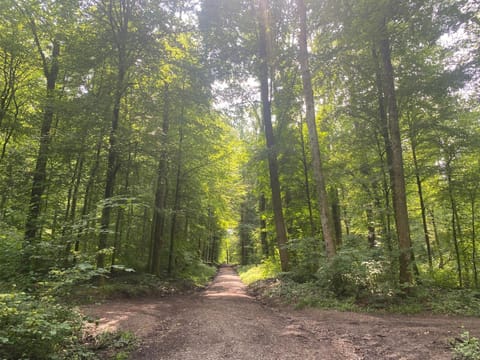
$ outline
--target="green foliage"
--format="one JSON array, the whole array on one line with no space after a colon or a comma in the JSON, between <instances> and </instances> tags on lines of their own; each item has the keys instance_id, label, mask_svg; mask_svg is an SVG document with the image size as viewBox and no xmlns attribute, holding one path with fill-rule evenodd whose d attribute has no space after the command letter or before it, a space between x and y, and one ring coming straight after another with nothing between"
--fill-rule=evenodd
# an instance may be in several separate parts
<instances>
[{"instance_id":1,"label":"green foliage","mask_svg":"<svg viewBox=\"0 0 480 360\"><path fill-rule=\"evenodd\" d=\"M0 283L6 281L10 282L17 277L21 262L21 245L22 234L16 228L10 227L0 222Z\"/></svg>"},{"instance_id":2,"label":"green foliage","mask_svg":"<svg viewBox=\"0 0 480 360\"><path fill-rule=\"evenodd\" d=\"M68 358L67 354L73 358L81 338L81 332L83 325L83 319L78 313L67 307L55 303L52 297L36 298L28 294L17 292L17 293L0 294L0 352L0 358L5 359L55 359Z\"/></svg>"},{"instance_id":3,"label":"green foliage","mask_svg":"<svg viewBox=\"0 0 480 360\"><path fill-rule=\"evenodd\" d=\"M81 262L72 267L64 269L53 269L50 271L46 280L41 283L44 292L60 297L68 296L74 288L81 284L88 284L93 278L102 277L106 277L108 274L108 270L101 268L96 268L92 263L86 262Z\"/></svg>"},{"instance_id":4,"label":"green foliage","mask_svg":"<svg viewBox=\"0 0 480 360\"><path fill-rule=\"evenodd\" d=\"M387 274L388 268L386 262L380 259L375 259L373 250L366 250L356 249L352 247L343 247L330 262L323 261L317 273L318 283L321 287L330 291L338 297L354 297L358 298L365 294L372 294L384 292L386 291L385 287L390 288Z\"/></svg>"},{"instance_id":5,"label":"green foliage","mask_svg":"<svg viewBox=\"0 0 480 360\"><path fill-rule=\"evenodd\" d=\"M196 259L192 259L192 260L180 274L181 278L192 281L195 286L205 286L213 277L216 273L217 270L215 266L208 265Z\"/></svg>"},{"instance_id":6,"label":"green foliage","mask_svg":"<svg viewBox=\"0 0 480 360\"><path fill-rule=\"evenodd\" d=\"M467 289L450 289L450 290L442 288L428 288L424 290L426 307L430 307L431 311L440 314L445 314L473 316L480 316L480 294L478 291L474 291Z\"/></svg>"},{"instance_id":7,"label":"green foliage","mask_svg":"<svg viewBox=\"0 0 480 360\"><path fill-rule=\"evenodd\" d=\"M319 238L306 237L308 238L290 239L287 247L292 255L292 270L290 276L298 282L302 282L314 279L315 273L318 269L320 261L322 257L321 250L321 244Z\"/></svg>"},{"instance_id":8,"label":"green foliage","mask_svg":"<svg viewBox=\"0 0 480 360\"><path fill-rule=\"evenodd\" d=\"M480 342L478 338L470 336L469 332L466 331L461 334L459 339L452 344L453 352L453 360L480 360Z\"/></svg>"},{"instance_id":9,"label":"green foliage","mask_svg":"<svg viewBox=\"0 0 480 360\"><path fill-rule=\"evenodd\" d=\"M281 270L279 262L275 259L268 258L262 261L262 263L258 265L253 265L239 266L237 269L239 273L241 279L246 285L251 284L257 281L276 277L280 274Z\"/></svg>"},{"instance_id":10,"label":"green foliage","mask_svg":"<svg viewBox=\"0 0 480 360\"><path fill-rule=\"evenodd\" d=\"M124 360L128 359L129 353L137 347L138 341L136 337L132 332L124 331L118 331L114 332L104 332L93 338L87 346L96 352L95 353L100 359Z\"/></svg>"}]
</instances>

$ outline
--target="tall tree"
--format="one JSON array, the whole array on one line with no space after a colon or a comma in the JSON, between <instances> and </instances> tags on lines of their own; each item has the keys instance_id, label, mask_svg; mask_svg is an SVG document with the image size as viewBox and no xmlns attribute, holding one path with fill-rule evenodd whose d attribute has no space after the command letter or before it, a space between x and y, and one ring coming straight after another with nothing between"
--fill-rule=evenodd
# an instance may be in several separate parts
<instances>
[{"instance_id":1,"label":"tall tree","mask_svg":"<svg viewBox=\"0 0 480 360\"><path fill-rule=\"evenodd\" d=\"M400 120L397 103L394 79L394 72L392 64L390 42L387 26L387 18L381 19L379 45L383 68L384 82L383 84L385 95L387 99L388 123L389 136L392 154L392 162L391 166L392 176L391 180L392 184L393 207L400 252L400 259L399 263L400 267L399 277L402 284L408 284L412 282L411 265L412 254L409 223L406 194L405 176L404 173L402 144L400 132Z\"/></svg>"},{"instance_id":2,"label":"tall tree","mask_svg":"<svg viewBox=\"0 0 480 360\"><path fill-rule=\"evenodd\" d=\"M305 117L308 129L314 175L322 228L322 232L326 250L327 258L332 259L336 252L336 243L334 227L332 223L332 218L328 195L326 189L326 182L322 162L318 137L315 111L314 96L309 65L309 59L307 37L307 12L304 0L296 0L300 29L298 37L298 44L299 48L298 57L301 69L303 85L303 90L306 112Z\"/></svg>"},{"instance_id":3,"label":"tall tree","mask_svg":"<svg viewBox=\"0 0 480 360\"><path fill-rule=\"evenodd\" d=\"M289 268L288 252L286 248L288 237L284 219L280 185L278 173L278 165L275 142L272 123L269 78L269 29L268 4L268 0L259 0L258 7L258 43L259 65L259 76L262 107L262 118L264 127L268 157L268 162L274 219L280 256L281 266L283 271L287 271Z\"/></svg>"},{"instance_id":4,"label":"tall tree","mask_svg":"<svg viewBox=\"0 0 480 360\"><path fill-rule=\"evenodd\" d=\"M33 174L32 184L29 204L25 227L25 240L24 244L25 264L29 264L34 268L35 264L31 263L31 257L33 254L33 247L39 240L40 236L42 205L47 184L47 166L52 138L52 128L55 111L55 105L57 97L56 90L60 67L59 66L59 61L61 45L61 31L64 30L59 28L52 31L45 31L47 38L43 39L37 24L37 20L33 15L37 12L31 8L21 8L22 13L27 17L29 25L37 52L40 58L44 78L46 83L45 88L45 96L43 102L43 117L40 132L40 141ZM47 19L58 14L45 14ZM59 20L48 19L53 23ZM53 11L50 7L47 11ZM45 48L49 49L48 53Z\"/></svg>"}]
</instances>

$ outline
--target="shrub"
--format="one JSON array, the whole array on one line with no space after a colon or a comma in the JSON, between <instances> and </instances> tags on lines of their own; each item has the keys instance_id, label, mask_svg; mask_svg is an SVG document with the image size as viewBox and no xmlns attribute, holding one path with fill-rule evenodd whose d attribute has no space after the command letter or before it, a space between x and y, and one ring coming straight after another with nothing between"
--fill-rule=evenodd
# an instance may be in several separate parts
<instances>
[{"instance_id":1,"label":"shrub","mask_svg":"<svg viewBox=\"0 0 480 360\"><path fill-rule=\"evenodd\" d=\"M196 286L203 286L210 281L217 271L216 267L205 264L200 261L196 259L192 259L192 262L187 265L180 274L181 278L192 281Z\"/></svg>"},{"instance_id":2,"label":"shrub","mask_svg":"<svg viewBox=\"0 0 480 360\"><path fill-rule=\"evenodd\" d=\"M0 359L52 359L67 358L66 354L79 345L78 341L81 337L81 332L83 325L82 317L77 313L66 307L54 303L52 297L46 297L39 299L24 293L19 292L15 293L0 294ZM69 358L79 358L70 353Z\"/></svg>"},{"instance_id":3,"label":"shrub","mask_svg":"<svg viewBox=\"0 0 480 360\"><path fill-rule=\"evenodd\" d=\"M321 287L333 292L336 296L343 297L360 297L363 293L374 294L382 291L379 284L386 284L384 277L385 275L385 265L383 261L379 259L374 259L370 254L354 249L345 248L340 250L334 258L330 262L326 261L322 263L317 273L318 280Z\"/></svg>"},{"instance_id":4,"label":"shrub","mask_svg":"<svg viewBox=\"0 0 480 360\"><path fill-rule=\"evenodd\" d=\"M480 360L480 343L479 339L470 336L469 332L466 331L460 335L460 339L453 344L453 360Z\"/></svg>"}]
</instances>

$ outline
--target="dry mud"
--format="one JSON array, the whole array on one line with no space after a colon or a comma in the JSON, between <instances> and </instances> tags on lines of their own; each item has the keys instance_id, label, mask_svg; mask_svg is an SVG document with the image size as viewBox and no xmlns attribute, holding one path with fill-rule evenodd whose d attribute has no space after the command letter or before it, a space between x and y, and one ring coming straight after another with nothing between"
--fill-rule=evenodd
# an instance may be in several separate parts
<instances>
[{"instance_id":1,"label":"dry mud","mask_svg":"<svg viewBox=\"0 0 480 360\"><path fill-rule=\"evenodd\" d=\"M452 359L449 341L465 330L476 336L480 336L480 319L459 317L380 315L329 311L310 309L297 311L289 308L265 306L249 295L234 270L229 267L222 267L213 282L205 291L188 295L180 295L157 299L121 300L86 307L82 309L86 314L99 318L99 324L96 331L113 330L130 330L139 337L141 343L138 349L131 355L131 359L150 359L188 360L227 359L239 360L322 359L328 360L379 359Z\"/></svg>"}]
</instances>

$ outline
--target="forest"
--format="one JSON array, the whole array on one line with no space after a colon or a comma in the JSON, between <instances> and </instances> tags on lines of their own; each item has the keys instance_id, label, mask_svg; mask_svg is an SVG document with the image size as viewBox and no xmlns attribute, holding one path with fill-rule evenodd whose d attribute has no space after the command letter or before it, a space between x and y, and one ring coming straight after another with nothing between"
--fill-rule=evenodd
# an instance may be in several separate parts
<instances>
[{"instance_id":1,"label":"forest","mask_svg":"<svg viewBox=\"0 0 480 360\"><path fill-rule=\"evenodd\" d=\"M216 264L235 264L258 279L272 276L321 289L332 297L364 301L417 296L417 289L443 290L474 299L479 297L480 154L480 3L469 0L0 0L0 281L0 357L43 359L46 353L62 352L64 358L74 358L64 343L67 337L73 350L81 320L73 320L64 299L80 284L103 286L115 277L136 276L160 280L209 278ZM41 345L31 345L41 334L46 334Z\"/></svg>"}]
</instances>

